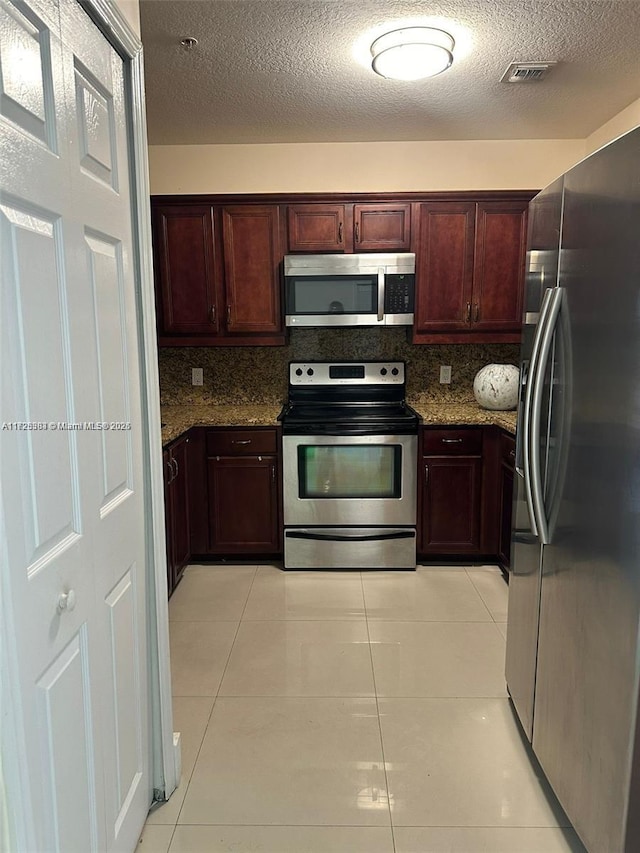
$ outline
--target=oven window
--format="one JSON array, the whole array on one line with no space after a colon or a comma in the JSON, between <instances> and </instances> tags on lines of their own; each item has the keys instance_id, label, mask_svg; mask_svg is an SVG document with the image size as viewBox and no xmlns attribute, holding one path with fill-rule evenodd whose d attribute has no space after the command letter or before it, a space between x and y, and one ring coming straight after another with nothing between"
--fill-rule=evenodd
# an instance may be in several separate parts
<instances>
[{"instance_id":1,"label":"oven window","mask_svg":"<svg viewBox=\"0 0 640 853\"><path fill-rule=\"evenodd\" d=\"M288 297L288 313L305 315L346 314L362 314L375 313L377 309L377 294L378 290L377 275L360 275L346 276L292 276L287 279Z\"/></svg>"},{"instance_id":2,"label":"oven window","mask_svg":"<svg viewBox=\"0 0 640 853\"><path fill-rule=\"evenodd\" d=\"M298 445L299 497L318 499L353 498L401 498L402 445L386 445Z\"/></svg>"}]
</instances>

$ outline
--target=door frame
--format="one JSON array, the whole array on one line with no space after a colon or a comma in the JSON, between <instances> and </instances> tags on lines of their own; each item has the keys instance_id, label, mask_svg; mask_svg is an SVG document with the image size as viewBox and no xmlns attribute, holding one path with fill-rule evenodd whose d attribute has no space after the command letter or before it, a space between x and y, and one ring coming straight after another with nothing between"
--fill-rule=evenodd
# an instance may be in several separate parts
<instances>
[{"instance_id":1,"label":"door frame","mask_svg":"<svg viewBox=\"0 0 640 853\"><path fill-rule=\"evenodd\" d=\"M178 784L179 748L174 747L168 619L168 597L166 572L164 492L158 363L150 213L149 208L150 189L149 182L142 43L112 0L77 0L122 58L125 71L125 93L128 122L135 280L139 342L144 482L146 603L148 632L148 682L152 788L156 800L167 800ZM17 660L11 628L13 617L8 596L2 593L0 601L0 740L2 747L0 763L0 847L6 851L28 849L33 830L29 801L29 780L21 761L22 725L16 668ZM0 593L8 570L3 521L4 512L0 512Z\"/></svg>"}]
</instances>

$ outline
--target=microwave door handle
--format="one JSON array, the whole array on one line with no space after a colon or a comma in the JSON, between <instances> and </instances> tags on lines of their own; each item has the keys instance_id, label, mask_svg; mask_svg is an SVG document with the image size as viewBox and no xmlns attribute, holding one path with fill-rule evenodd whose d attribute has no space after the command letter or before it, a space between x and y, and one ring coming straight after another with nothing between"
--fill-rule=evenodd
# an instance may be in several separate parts
<instances>
[{"instance_id":1,"label":"microwave door handle","mask_svg":"<svg viewBox=\"0 0 640 853\"><path fill-rule=\"evenodd\" d=\"M379 323L383 323L384 319L385 291L385 267L379 267L377 275L378 281L378 311L377 318Z\"/></svg>"}]
</instances>

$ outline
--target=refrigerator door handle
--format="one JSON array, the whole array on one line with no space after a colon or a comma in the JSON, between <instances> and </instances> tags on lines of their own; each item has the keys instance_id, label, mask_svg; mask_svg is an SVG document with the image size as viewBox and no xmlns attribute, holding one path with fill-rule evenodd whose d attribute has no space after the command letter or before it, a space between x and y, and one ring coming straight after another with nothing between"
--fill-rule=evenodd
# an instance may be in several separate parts
<instances>
[{"instance_id":1,"label":"refrigerator door handle","mask_svg":"<svg viewBox=\"0 0 640 853\"><path fill-rule=\"evenodd\" d=\"M540 464L540 436L541 416L545 374L554 335L564 296L564 289L559 287L550 291L548 315L542 332L539 353L539 359L533 385L530 413L530 450L531 482L533 505L539 537L541 544L550 544L549 525L544 506L544 494Z\"/></svg>"},{"instance_id":2,"label":"refrigerator door handle","mask_svg":"<svg viewBox=\"0 0 640 853\"><path fill-rule=\"evenodd\" d=\"M533 393L533 389L536 379L542 338L547 324L553 289L547 289L544 294L538 323L535 332L528 369L526 373L523 369L521 381L526 381L524 401L522 447L522 472L524 480L526 502L531 526L531 531L534 536L538 536L538 528L533 498L531 456L531 438L532 430L531 417ZM535 441L539 441L538 436Z\"/></svg>"}]
</instances>

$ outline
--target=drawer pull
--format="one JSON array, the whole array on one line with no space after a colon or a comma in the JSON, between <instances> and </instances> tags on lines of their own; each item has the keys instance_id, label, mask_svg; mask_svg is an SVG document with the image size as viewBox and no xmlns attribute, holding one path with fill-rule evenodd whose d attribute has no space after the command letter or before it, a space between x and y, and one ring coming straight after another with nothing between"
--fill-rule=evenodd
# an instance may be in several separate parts
<instances>
[{"instance_id":1,"label":"drawer pull","mask_svg":"<svg viewBox=\"0 0 640 853\"><path fill-rule=\"evenodd\" d=\"M463 439L461 438L452 439L442 438L442 443L449 444L458 444L463 443Z\"/></svg>"},{"instance_id":2,"label":"drawer pull","mask_svg":"<svg viewBox=\"0 0 640 853\"><path fill-rule=\"evenodd\" d=\"M429 469L428 465L425 464L424 468L425 474L425 485L428 485L429 477Z\"/></svg>"},{"instance_id":3,"label":"drawer pull","mask_svg":"<svg viewBox=\"0 0 640 853\"><path fill-rule=\"evenodd\" d=\"M471 303L467 301L466 308L466 322L469 323L471 322Z\"/></svg>"},{"instance_id":4,"label":"drawer pull","mask_svg":"<svg viewBox=\"0 0 640 853\"><path fill-rule=\"evenodd\" d=\"M251 444L251 439L247 439L249 440L232 440L231 444L238 445L247 445Z\"/></svg>"},{"instance_id":5,"label":"drawer pull","mask_svg":"<svg viewBox=\"0 0 640 853\"><path fill-rule=\"evenodd\" d=\"M509 455L511 458L515 458L516 454L515 455L515 450L510 450L509 453Z\"/></svg>"}]
</instances>

